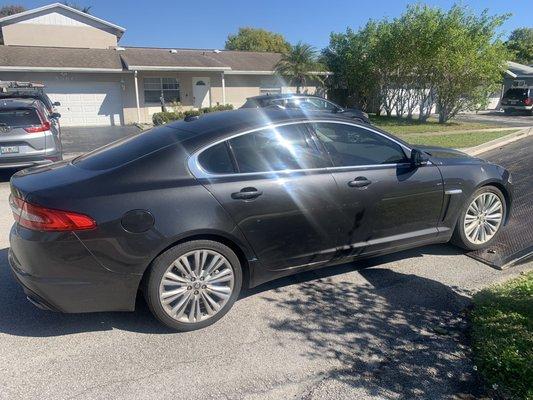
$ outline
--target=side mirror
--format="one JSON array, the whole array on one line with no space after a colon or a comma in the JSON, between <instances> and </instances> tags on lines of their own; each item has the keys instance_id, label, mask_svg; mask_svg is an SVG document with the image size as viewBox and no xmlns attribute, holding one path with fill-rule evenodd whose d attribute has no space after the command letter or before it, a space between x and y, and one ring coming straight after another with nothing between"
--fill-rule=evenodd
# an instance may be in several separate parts
<instances>
[{"instance_id":1,"label":"side mirror","mask_svg":"<svg viewBox=\"0 0 533 400\"><path fill-rule=\"evenodd\" d=\"M414 148L411 151L411 156L410 160L412 166L417 167L425 165L427 165L429 158L427 154L421 150Z\"/></svg>"},{"instance_id":2,"label":"side mirror","mask_svg":"<svg viewBox=\"0 0 533 400\"><path fill-rule=\"evenodd\" d=\"M62 105L61 104L61 103L57 101L53 103L53 106L57 107Z\"/></svg>"},{"instance_id":3,"label":"side mirror","mask_svg":"<svg viewBox=\"0 0 533 400\"><path fill-rule=\"evenodd\" d=\"M55 112L50 114L50 118L57 119L58 119L62 116L60 115L62 114Z\"/></svg>"}]
</instances>

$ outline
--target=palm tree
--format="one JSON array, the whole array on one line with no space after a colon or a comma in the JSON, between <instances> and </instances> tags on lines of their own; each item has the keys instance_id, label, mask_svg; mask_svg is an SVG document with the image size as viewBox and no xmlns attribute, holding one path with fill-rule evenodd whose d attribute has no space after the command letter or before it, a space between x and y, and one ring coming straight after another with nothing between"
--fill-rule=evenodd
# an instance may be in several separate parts
<instances>
[{"instance_id":1,"label":"palm tree","mask_svg":"<svg viewBox=\"0 0 533 400\"><path fill-rule=\"evenodd\" d=\"M323 66L317 60L317 54L315 49L311 45L300 42L290 48L288 52L282 54L281 58L275 67L276 73L290 80L290 82L296 86L296 92L301 94L301 88L306 86L306 82L309 80L316 80L323 84L323 78L316 73L324 70Z\"/></svg>"}]
</instances>

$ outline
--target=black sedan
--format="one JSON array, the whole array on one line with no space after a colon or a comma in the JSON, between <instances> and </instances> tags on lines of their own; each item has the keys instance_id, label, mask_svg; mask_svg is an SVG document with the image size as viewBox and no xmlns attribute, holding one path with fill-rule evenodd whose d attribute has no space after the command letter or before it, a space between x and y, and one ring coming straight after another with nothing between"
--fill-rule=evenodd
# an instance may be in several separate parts
<instances>
[{"instance_id":1,"label":"black sedan","mask_svg":"<svg viewBox=\"0 0 533 400\"><path fill-rule=\"evenodd\" d=\"M248 98L241 108L256 108L275 107L285 109L298 109L307 112L322 112L332 114L337 114L345 118L350 118L357 122L361 122L371 124L368 114L358 109L352 108L344 108L331 101L315 95L299 94L288 94L268 94L256 96Z\"/></svg>"},{"instance_id":2,"label":"black sedan","mask_svg":"<svg viewBox=\"0 0 533 400\"><path fill-rule=\"evenodd\" d=\"M12 176L10 201L16 222L11 230L9 260L14 273L31 302L42 308L64 312L133 311L138 290L142 291L153 314L165 324L181 332L211 325L226 313L238 297L242 287L250 287L297 272L433 243L453 242L466 249L477 249L493 243L508 218L512 200L512 180L506 169L454 150L434 148L416 149L380 129L333 115L305 113L293 110L247 109L211 114L172 123L111 144L70 161L24 170Z\"/></svg>"}]
</instances>

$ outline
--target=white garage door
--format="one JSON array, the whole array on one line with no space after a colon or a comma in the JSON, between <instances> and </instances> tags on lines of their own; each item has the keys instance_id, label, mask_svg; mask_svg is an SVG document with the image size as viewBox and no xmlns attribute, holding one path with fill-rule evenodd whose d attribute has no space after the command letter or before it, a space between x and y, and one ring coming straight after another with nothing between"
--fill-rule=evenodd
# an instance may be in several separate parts
<instances>
[{"instance_id":1,"label":"white garage door","mask_svg":"<svg viewBox=\"0 0 533 400\"><path fill-rule=\"evenodd\" d=\"M45 90L53 102L58 101L62 104L57 110L62 116L60 120L62 126L100 126L121 125L123 105L120 84L115 82L66 82L45 82L46 88Z\"/></svg>"}]
</instances>

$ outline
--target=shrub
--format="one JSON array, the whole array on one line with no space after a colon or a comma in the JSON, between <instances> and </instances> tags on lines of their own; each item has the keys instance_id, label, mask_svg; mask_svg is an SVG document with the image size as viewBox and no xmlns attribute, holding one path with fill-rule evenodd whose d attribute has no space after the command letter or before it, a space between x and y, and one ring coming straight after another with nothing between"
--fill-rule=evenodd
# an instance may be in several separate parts
<instances>
[{"instance_id":1,"label":"shrub","mask_svg":"<svg viewBox=\"0 0 533 400\"><path fill-rule=\"evenodd\" d=\"M218 105L211 107L203 108L196 110L191 110L172 112L160 112L153 114L152 119L154 126L162 125L175 120L179 120L187 117L194 116L198 116L212 112L232 110L233 106L230 104L226 105Z\"/></svg>"}]
</instances>

